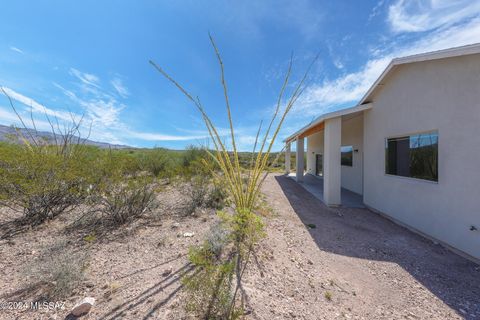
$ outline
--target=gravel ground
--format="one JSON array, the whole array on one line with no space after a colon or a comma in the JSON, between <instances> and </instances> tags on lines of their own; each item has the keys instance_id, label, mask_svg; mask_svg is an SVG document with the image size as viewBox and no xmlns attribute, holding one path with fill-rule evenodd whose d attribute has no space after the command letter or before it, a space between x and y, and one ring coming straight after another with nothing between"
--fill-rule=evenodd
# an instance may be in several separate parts
<instances>
[{"instance_id":1,"label":"gravel ground","mask_svg":"<svg viewBox=\"0 0 480 320\"><path fill-rule=\"evenodd\" d=\"M265 220L267 227L267 236L260 245L246 275L244 287L250 312L246 319L480 319L480 267L417 235L365 209L329 209L292 180L280 175L269 176L262 190L273 212ZM63 241L74 251L90 253L85 280L65 303L65 309L17 310L0 310L0 319L64 319L73 305L87 295L95 297L96 303L89 315L80 319L187 319L182 309L181 274L191 271L186 255L190 246L200 242L217 219L212 211L198 211L195 216L180 218L168 213L170 205L181 203L182 194L171 188L158 196L166 205L159 208L153 217L148 217L93 241L85 241L86 230L65 229L73 221L63 218L0 241L0 301L33 301L41 291L42 275L29 272L29 266L51 245ZM0 211L0 223L13 219L10 212ZM194 237L184 237L185 232L194 232Z\"/></svg>"},{"instance_id":2,"label":"gravel ground","mask_svg":"<svg viewBox=\"0 0 480 320\"><path fill-rule=\"evenodd\" d=\"M263 278L251 277L248 284L254 315L260 319L480 319L480 267L473 263L413 233L366 209L329 209L290 178L276 175L269 178L263 189L276 214L274 218L268 220L268 237L262 245ZM313 224L316 228L309 228L307 224Z\"/></svg>"}]
</instances>

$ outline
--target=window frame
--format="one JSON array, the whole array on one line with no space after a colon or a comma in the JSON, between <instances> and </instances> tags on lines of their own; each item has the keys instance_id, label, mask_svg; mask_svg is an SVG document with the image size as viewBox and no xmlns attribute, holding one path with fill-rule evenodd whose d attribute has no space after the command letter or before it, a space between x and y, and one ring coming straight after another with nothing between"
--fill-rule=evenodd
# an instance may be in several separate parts
<instances>
[{"instance_id":1,"label":"window frame","mask_svg":"<svg viewBox=\"0 0 480 320\"><path fill-rule=\"evenodd\" d=\"M440 129L431 129L429 130L424 130L411 132L409 133L392 135L385 138L384 139L383 149L384 153L383 158L383 170L384 176L397 178L402 179L409 181L433 184L439 184L440 180ZM413 177L398 175L387 173L387 148L389 139L393 139L405 137L409 137L417 135L428 134L432 133L436 133L437 135L437 180L431 180Z\"/></svg>"}]
</instances>

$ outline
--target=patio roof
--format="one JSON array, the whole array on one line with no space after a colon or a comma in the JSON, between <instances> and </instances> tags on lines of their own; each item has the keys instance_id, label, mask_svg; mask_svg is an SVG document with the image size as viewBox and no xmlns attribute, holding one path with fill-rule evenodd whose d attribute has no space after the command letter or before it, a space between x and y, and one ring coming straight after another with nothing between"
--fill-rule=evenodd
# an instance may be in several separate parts
<instances>
[{"instance_id":1,"label":"patio roof","mask_svg":"<svg viewBox=\"0 0 480 320\"><path fill-rule=\"evenodd\" d=\"M323 114L314 120L309 124L305 126L284 140L284 142L290 142L295 140L299 137L302 137L310 135L316 132L315 129L321 129L324 122L326 120L337 117L352 114L366 110L370 109L372 106L371 102L365 104L359 105L343 109L328 113Z\"/></svg>"}]
</instances>

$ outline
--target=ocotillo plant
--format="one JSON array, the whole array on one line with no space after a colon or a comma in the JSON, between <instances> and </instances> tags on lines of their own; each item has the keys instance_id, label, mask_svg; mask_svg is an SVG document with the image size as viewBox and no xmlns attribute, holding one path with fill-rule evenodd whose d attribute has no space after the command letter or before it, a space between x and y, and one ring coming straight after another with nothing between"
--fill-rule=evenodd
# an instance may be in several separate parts
<instances>
[{"instance_id":1,"label":"ocotillo plant","mask_svg":"<svg viewBox=\"0 0 480 320\"><path fill-rule=\"evenodd\" d=\"M219 264L220 268L212 270L205 261L212 255L205 253L205 248L195 251L198 255L201 251L202 258L190 256L194 263L208 271L207 276L217 277L217 281L209 280L218 287L212 293L203 317L212 318L215 312L221 318L234 318L237 313L235 306L243 274L250 258L251 252L263 233L263 224L259 216L254 212L261 185L264 181L270 153L286 117L306 87L306 80L313 63L309 67L300 80L294 85L290 97L285 97L291 76L293 59L291 56L286 74L277 99L275 109L266 129L263 134L260 126L255 139L250 166L246 172L240 168L237 145L223 63L221 56L213 38L209 35L210 40L220 67L220 74L229 126L229 133L230 145L226 143L207 113L199 98L195 97L172 77L162 68L151 60L150 64L185 95L200 112L214 147L213 151L208 151L220 169L222 177L226 181L228 193L234 204L234 215L228 216L224 212L221 216L231 233L230 238L232 243L231 250L225 263ZM225 292L218 290L221 283L230 283L224 279L232 279L230 271L235 274L236 284L232 290L227 308L223 310L215 310L215 300L225 300ZM196 284L196 290L205 290L205 286ZM227 146L231 146L231 150L228 150Z\"/></svg>"}]
</instances>

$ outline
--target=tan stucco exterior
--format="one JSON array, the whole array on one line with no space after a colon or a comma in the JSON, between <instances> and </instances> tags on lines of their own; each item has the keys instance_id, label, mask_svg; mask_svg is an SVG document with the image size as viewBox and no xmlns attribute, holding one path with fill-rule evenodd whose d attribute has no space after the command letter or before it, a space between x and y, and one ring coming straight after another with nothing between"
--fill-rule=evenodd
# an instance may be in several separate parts
<instances>
[{"instance_id":1,"label":"tan stucco exterior","mask_svg":"<svg viewBox=\"0 0 480 320\"><path fill-rule=\"evenodd\" d=\"M369 206L425 234L480 259L480 232L469 230L472 225L479 228L480 222L480 54L446 59L413 63L402 66L388 76L383 87L373 95L373 108L364 113L364 203ZM439 183L388 175L385 174L385 138L427 131L438 130L439 138Z\"/></svg>"},{"instance_id":2,"label":"tan stucco exterior","mask_svg":"<svg viewBox=\"0 0 480 320\"><path fill-rule=\"evenodd\" d=\"M480 44L456 50L450 49L445 51L394 60L365 96L359 105L343 112L322 115L312 126L324 121L326 130L307 136L307 173L315 174L315 154L322 154L324 161L330 159L330 169L324 167L324 191L325 203L335 205L341 187L363 195L363 201L366 206L426 236L442 243L480 261ZM385 143L387 138L410 135L430 131L438 131L438 182L389 175L385 174ZM338 145L340 140L342 146L353 146L353 167L340 166ZM290 137L290 141L310 128L306 126ZM329 134L326 126L330 123L334 124ZM327 200L328 193L333 194Z\"/></svg>"}]
</instances>

